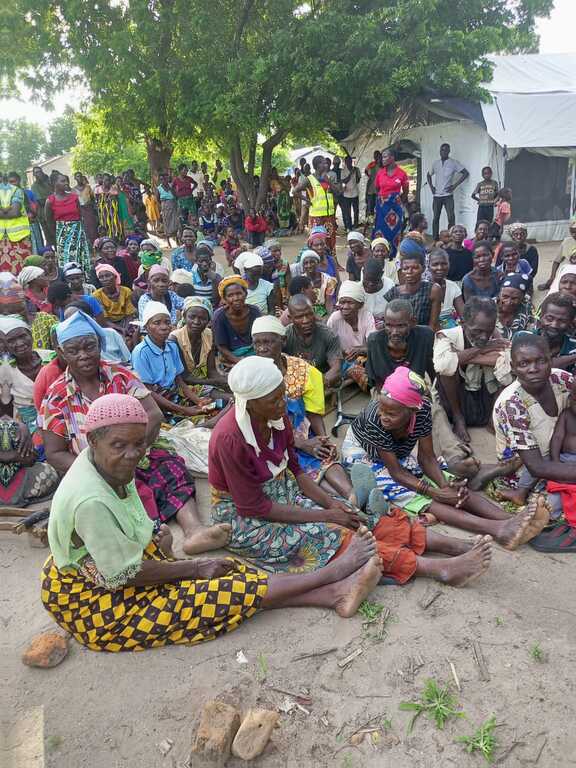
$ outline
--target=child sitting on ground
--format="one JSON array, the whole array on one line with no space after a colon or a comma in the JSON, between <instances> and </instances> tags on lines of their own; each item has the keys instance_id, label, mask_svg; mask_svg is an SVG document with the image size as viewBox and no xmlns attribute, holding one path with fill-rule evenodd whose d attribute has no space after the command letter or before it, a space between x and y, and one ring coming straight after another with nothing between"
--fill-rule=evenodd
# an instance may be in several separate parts
<instances>
[{"instance_id":1,"label":"child sitting on ground","mask_svg":"<svg viewBox=\"0 0 576 768\"><path fill-rule=\"evenodd\" d=\"M553 462L571 463L576 461L576 376L572 382L570 395L565 407L559 414L550 442L549 451L549 460ZM539 481L531 475L523 464L519 472L518 489L499 491L503 498L520 505L525 504L530 493ZM547 498L553 502L550 516L554 520L562 515L562 502L559 494L553 491Z\"/></svg>"}]
</instances>

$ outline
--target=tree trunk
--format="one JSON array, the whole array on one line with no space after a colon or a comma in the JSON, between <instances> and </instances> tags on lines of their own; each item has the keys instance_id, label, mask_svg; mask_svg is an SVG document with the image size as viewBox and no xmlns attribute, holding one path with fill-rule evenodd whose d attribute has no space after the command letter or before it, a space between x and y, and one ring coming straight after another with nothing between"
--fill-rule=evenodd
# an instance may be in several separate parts
<instances>
[{"instance_id":1,"label":"tree trunk","mask_svg":"<svg viewBox=\"0 0 576 768\"><path fill-rule=\"evenodd\" d=\"M256 209L260 208L266 201L269 184L270 173L272 166L272 155L275 148L283 141L287 134L287 131L281 130L265 141L262 146L262 160L259 189L256 201Z\"/></svg>"},{"instance_id":2,"label":"tree trunk","mask_svg":"<svg viewBox=\"0 0 576 768\"><path fill-rule=\"evenodd\" d=\"M230 166L232 177L237 186L241 203L246 213L255 203L255 195L253 174L251 175L246 172L241 145L240 138L237 134L233 139L230 146ZM253 150L250 150L251 155Z\"/></svg>"},{"instance_id":3,"label":"tree trunk","mask_svg":"<svg viewBox=\"0 0 576 768\"><path fill-rule=\"evenodd\" d=\"M173 152L173 145L167 140L163 141L155 138L145 137L151 181L154 189L158 184L160 174L168 172L170 168L170 163Z\"/></svg>"}]
</instances>

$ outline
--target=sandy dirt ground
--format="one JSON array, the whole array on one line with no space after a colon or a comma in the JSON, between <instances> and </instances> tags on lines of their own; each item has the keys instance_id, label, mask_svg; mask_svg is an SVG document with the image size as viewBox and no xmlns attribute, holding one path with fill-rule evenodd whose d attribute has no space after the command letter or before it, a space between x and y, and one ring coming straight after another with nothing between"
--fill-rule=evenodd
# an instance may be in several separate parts
<instances>
[{"instance_id":1,"label":"sandy dirt ground","mask_svg":"<svg viewBox=\"0 0 576 768\"><path fill-rule=\"evenodd\" d=\"M570 722L575 710L575 664L576 611L573 587L576 561L570 556L538 554L526 547L512 554L495 547L492 569L471 586L457 591L420 578L404 587L377 587L370 600L384 606L386 622L364 625L361 615L346 621L326 610L293 609L258 615L230 635L196 647L174 647L134 654L91 653L72 641L68 658L57 668L46 671L24 667L19 657L33 635L55 627L39 601L39 575L47 550L30 548L26 539L0 534L2 649L0 656L2 717L12 746L0 753L12 768L184 768L202 704L223 692L236 698L244 709L256 705L274 709L292 700L289 694L302 694L301 707L283 714L264 755L256 762L264 768L392 768L464 768L486 764L478 752L469 756L455 739L472 733L493 714L497 718L495 764L508 767L567 768L576 764L576 733ZM449 721L443 731L422 715L409 734L407 728L412 714L398 709L401 702L418 700L427 680L451 684L463 716ZM494 439L486 430L472 430L474 446L482 460L494 460ZM198 481L198 495L203 518L208 516L207 481ZM543 245L542 280L557 245ZM286 252L296 253L302 238L286 242ZM378 729L369 734L349 740L355 731L373 727ZM338 663L358 649L362 651L345 667ZM357 411L365 402L358 396L347 407ZM171 748L165 756L157 746L168 739ZM484 660L482 669L475 659L475 653ZM248 663L236 660L240 650ZM230 768L242 764L231 758Z\"/></svg>"}]
</instances>

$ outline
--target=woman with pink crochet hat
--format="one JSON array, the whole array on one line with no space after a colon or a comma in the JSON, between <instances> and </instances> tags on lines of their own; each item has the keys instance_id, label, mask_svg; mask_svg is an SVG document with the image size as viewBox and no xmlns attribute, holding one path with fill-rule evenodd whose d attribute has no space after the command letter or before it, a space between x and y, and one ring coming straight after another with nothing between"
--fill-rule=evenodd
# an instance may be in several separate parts
<instances>
[{"instance_id":1,"label":"woman with pink crochet hat","mask_svg":"<svg viewBox=\"0 0 576 768\"><path fill-rule=\"evenodd\" d=\"M303 574L269 574L230 558L176 560L171 552L171 534L166 525L153 537L153 523L147 516L134 485L134 472L146 449L147 414L139 401L130 395L113 394L100 397L91 404L85 423L89 446L81 453L63 479L53 499L48 531L51 554L43 568L41 594L43 604L60 626L72 634L78 642L95 651L134 651L174 644L194 644L234 630L260 609L300 606L330 607L344 618L352 616L380 579L381 572L373 536L363 527L354 535L346 553L320 570Z\"/></svg>"}]
</instances>

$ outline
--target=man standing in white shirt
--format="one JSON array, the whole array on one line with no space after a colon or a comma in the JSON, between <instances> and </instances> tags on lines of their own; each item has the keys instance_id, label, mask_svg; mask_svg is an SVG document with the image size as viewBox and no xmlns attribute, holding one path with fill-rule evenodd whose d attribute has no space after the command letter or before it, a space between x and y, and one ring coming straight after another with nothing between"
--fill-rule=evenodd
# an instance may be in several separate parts
<instances>
[{"instance_id":1,"label":"man standing in white shirt","mask_svg":"<svg viewBox=\"0 0 576 768\"><path fill-rule=\"evenodd\" d=\"M204 188L204 175L199 169L198 163L196 160L192 160L188 175L195 181L197 185L193 192L194 198L198 199L203 196Z\"/></svg>"},{"instance_id":2,"label":"man standing in white shirt","mask_svg":"<svg viewBox=\"0 0 576 768\"><path fill-rule=\"evenodd\" d=\"M343 193L340 202L344 224L347 232L357 228L359 224L359 183L361 178L361 174L358 168L353 166L352 156L348 155L345 158L345 168L342 174ZM352 221L352 211L354 216L354 221Z\"/></svg>"},{"instance_id":3,"label":"man standing in white shirt","mask_svg":"<svg viewBox=\"0 0 576 768\"><path fill-rule=\"evenodd\" d=\"M427 180L433 195L433 240L438 241L440 219L443 206L445 207L448 220L448 229L455 225L454 199L453 192L469 175L468 170L458 161L450 157L450 144L445 143L440 146L440 159L434 162L432 170L427 173ZM460 178L456 179L459 174Z\"/></svg>"}]
</instances>

